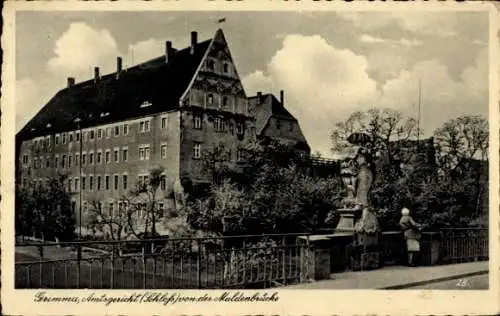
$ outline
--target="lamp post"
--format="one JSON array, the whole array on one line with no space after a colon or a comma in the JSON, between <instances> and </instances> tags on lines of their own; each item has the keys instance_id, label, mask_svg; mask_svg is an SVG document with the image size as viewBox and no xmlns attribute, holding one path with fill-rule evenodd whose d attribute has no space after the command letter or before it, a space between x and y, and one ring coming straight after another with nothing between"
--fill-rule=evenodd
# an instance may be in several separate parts
<instances>
[{"instance_id":1,"label":"lamp post","mask_svg":"<svg viewBox=\"0 0 500 316\"><path fill-rule=\"evenodd\" d=\"M78 117L73 121L77 124L79 132L79 162L78 160L79 168L79 239L82 239L82 181L82 143L83 145L82 138L81 119Z\"/></svg>"}]
</instances>

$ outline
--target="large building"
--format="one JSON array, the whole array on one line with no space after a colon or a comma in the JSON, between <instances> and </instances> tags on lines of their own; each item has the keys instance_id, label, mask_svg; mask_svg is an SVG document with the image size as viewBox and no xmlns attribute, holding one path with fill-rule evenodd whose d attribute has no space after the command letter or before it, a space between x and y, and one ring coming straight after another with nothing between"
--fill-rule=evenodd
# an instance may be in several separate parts
<instances>
[{"instance_id":1,"label":"large building","mask_svg":"<svg viewBox=\"0 0 500 316\"><path fill-rule=\"evenodd\" d=\"M17 181L22 184L43 185L46 180L60 173L68 175L67 186L74 194L73 208L77 211L81 200L83 212L95 202L112 212L123 206L120 200L137 182L147 181L150 170L157 166L164 166L165 180L161 185L160 208L165 207L190 184L205 183L209 180L209 175L203 168L201 157L203 152L212 149L215 143L224 142L231 150L231 159L235 161L241 158L239 148L244 141L257 136L256 123L263 122L261 117L265 117L266 126L273 123L271 117L277 116L294 124L293 130L298 131L302 148L309 148L294 118L280 105L277 114L272 105L271 113L259 114L259 110L251 109L222 30L218 29L213 39L198 42L196 31L191 33L191 43L189 47L178 50L167 40L163 56L127 69L122 69L122 59L118 56L116 72L102 76L96 66L93 80L76 83L74 78L68 78L67 87L59 91L16 136L17 172ZM256 108L266 109L265 102ZM261 126L260 131L270 128Z\"/></svg>"}]
</instances>

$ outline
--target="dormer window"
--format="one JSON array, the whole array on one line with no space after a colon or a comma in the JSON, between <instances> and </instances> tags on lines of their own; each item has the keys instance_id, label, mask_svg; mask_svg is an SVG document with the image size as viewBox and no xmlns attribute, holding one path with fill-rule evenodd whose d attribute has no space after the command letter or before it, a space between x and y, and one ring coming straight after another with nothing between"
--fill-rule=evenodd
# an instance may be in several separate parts
<instances>
[{"instance_id":1,"label":"dormer window","mask_svg":"<svg viewBox=\"0 0 500 316\"><path fill-rule=\"evenodd\" d=\"M152 103L148 101L144 101L141 105L140 107L143 108L149 107L153 104Z\"/></svg>"}]
</instances>

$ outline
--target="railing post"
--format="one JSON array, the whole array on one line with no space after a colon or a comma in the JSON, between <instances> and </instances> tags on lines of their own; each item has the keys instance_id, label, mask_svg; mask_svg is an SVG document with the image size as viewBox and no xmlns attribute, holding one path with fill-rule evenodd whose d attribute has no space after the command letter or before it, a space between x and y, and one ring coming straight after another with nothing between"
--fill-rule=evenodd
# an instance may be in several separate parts
<instances>
[{"instance_id":1,"label":"railing post","mask_svg":"<svg viewBox=\"0 0 500 316\"><path fill-rule=\"evenodd\" d=\"M201 242L199 238L197 241L197 252L198 250L197 257L197 285L198 289L201 289Z\"/></svg>"},{"instance_id":2,"label":"railing post","mask_svg":"<svg viewBox=\"0 0 500 316\"><path fill-rule=\"evenodd\" d=\"M80 288L81 274L81 267L82 253L81 244L77 244L77 288Z\"/></svg>"},{"instance_id":3,"label":"railing post","mask_svg":"<svg viewBox=\"0 0 500 316\"><path fill-rule=\"evenodd\" d=\"M113 289L114 287L114 269L115 251L115 244L112 244L111 256L110 261L111 272L110 275L110 289Z\"/></svg>"},{"instance_id":4,"label":"railing post","mask_svg":"<svg viewBox=\"0 0 500 316\"><path fill-rule=\"evenodd\" d=\"M39 286L42 287L43 279L43 265L44 253L43 246L39 246L38 248L39 252Z\"/></svg>"},{"instance_id":5,"label":"railing post","mask_svg":"<svg viewBox=\"0 0 500 316\"><path fill-rule=\"evenodd\" d=\"M143 244L142 251L142 256L143 268L143 272L142 276L143 276L142 284L142 288L145 289L146 287L146 261L145 244Z\"/></svg>"}]
</instances>

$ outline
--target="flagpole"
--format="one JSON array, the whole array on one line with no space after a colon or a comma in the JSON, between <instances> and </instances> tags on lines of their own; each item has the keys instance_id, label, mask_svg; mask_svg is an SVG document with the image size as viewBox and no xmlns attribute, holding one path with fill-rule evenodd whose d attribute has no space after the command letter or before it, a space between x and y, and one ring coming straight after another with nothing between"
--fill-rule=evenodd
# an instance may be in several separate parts
<instances>
[{"instance_id":1,"label":"flagpole","mask_svg":"<svg viewBox=\"0 0 500 316\"><path fill-rule=\"evenodd\" d=\"M417 141L421 140L420 139L420 131L421 107L421 77L419 80L418 101L418 105L417 122Z\"/></svg>"}]
</instances>

